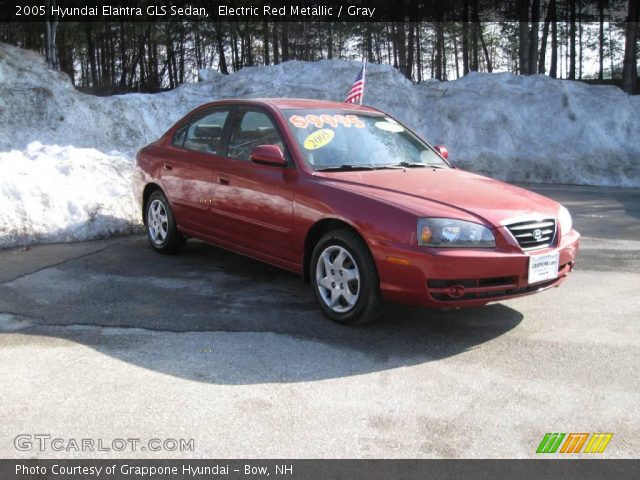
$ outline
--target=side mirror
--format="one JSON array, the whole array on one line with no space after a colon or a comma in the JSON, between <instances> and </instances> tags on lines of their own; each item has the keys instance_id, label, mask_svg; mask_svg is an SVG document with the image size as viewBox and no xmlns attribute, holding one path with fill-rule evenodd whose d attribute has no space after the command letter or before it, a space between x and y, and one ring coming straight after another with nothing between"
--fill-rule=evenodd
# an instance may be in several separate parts
<instances>
[{"instance_id":1,"label":"side mirror","mask_svg":"<svg viewBox=\"0 0 640 480\"><path fill-rule=\"evenodd\" d=\"M435 151L443 158L446 160L448 160L448 151L446 147L441 145L434 147Z\"/></svg>"},{"instance_id":2,"label":"side mirror","mask_svg":"<svg viewBox=\"0 0 640 480\"><path fill-rule=\"evenodd\" d=\"M262 164L283 167L287 165L287 162L282 151L278 145L259 145L251 152L250 157L251 161Z\"/></svg>"}]
</instances>

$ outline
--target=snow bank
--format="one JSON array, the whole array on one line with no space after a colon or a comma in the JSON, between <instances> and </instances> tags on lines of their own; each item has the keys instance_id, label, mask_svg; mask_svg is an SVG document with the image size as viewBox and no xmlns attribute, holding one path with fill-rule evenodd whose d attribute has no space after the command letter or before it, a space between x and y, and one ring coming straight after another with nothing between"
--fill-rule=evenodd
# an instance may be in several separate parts
<instances>
[{"instance_id":1,"label":"snow bank","mask_svg":"<svg viewBox=\"0 0 640 480\"><path fill-rule=\"evenodd\" d=\"M288 62L275 66L246 68L229 76L206 70L199 71L200 83L185 85L172 91L153 95L133 94L109 97L94 97L77 92L64 74L48 70L40 55L0 43L0 153L11 174L0 177L0 221L0 245L22 242L88 238L134 228L139 219L123 185L132 170L134 151L160 136L170 125L199 104L218 99L236 97L295 97L342 100L359 68L359 63L342 61ZM451 160L463 168L505 180L616 186L640 186L640 96L631 97L614 87L555 80L543 76L521 77L508 74L472 74L452 82L429 81L414 86L389 65L368 64L365 104L385 110L408 124L432 143L447 145ZM38 172L73 164L67 174L49 177ZM55 221L46 223L44 211L53 208ZM65 197L56 185L66 181ZM102 205L96 215L89 215L97 205ZM79 225L90 218L95 219L86 226ZM28 197L32 203L26 206L22 203ZM9 216L11 210L24 213Z\"/></svg>"},{"instance_id":2,"label":"snow bank","mask_svg":"<svg viewBox=\"0 0 640 480\"><path fill-rule=\"evenodd\" d=\"M138 227L140 214L135 204L130 185L131 181L132 160L121 156L104 154L94 149L52 146L45 146L38 142L33 142L23 151L0 152L0 171L4 172L0 180L0 248L13 245L47 241L73 241L134 232Z\"/></svg>"}]
</instances>

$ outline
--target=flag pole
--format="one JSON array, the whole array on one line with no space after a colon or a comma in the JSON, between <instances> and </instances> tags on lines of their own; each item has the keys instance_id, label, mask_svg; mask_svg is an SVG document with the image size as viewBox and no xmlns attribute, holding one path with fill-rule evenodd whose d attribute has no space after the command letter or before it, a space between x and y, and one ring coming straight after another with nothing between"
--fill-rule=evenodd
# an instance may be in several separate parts
<instances>
[{"instance_id":1,"label":"flag pole","mask_svg":"<svg viewBox=\"0 0 640 480\"><path fill-rule=\"evenodd\" d=\"M363 87L366 83L365 84L366 71L366 62L364 58L363 59L363 77L362 75ZM363 104L364 92L364 87L361 96L360 94L360 99L359 104L361 105Z\"/></svg>"}]
</instances>

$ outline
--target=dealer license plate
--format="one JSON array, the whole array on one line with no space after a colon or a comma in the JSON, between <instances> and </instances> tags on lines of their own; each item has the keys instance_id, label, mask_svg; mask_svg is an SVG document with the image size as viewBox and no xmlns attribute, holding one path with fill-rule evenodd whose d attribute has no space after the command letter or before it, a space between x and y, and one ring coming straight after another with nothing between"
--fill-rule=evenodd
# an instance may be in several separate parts
<instances>
[{"instance_id":1,"label":"dealer license plate","mask_svg":"<svg viewBox=\"0 0 640 480\"><path fill-rule=\"evenodd\" d=\"M532 284L557 278L559 265L559 252L552 253L539 255L530 256L529 262L528 283Z\"/></svg>"}]
</instances>

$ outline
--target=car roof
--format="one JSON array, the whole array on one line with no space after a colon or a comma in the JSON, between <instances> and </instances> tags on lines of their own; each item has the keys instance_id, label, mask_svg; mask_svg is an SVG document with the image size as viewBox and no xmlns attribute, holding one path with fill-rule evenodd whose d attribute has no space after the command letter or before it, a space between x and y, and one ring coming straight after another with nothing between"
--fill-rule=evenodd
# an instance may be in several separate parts
<instances>
[{"instance_id":1,"label":"car roof","mask_svg":"<svg viewBox=\"0 0 640 480\"><path fill-rule=\"evenodd\" d=\"M222 100L210 103L208 106L213 106L221 104L227 104L264 105L269 105L281 110L292 109L333 109L380 113L374 108L341 102L322 100L291 98L257 98L245 99L239 98L235 99Z\"/></svg>"}]
</instances>

